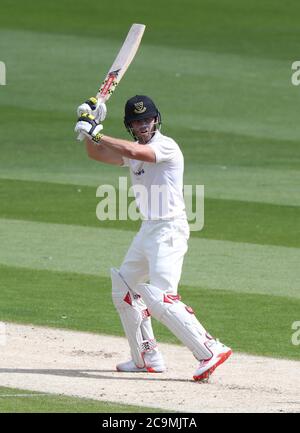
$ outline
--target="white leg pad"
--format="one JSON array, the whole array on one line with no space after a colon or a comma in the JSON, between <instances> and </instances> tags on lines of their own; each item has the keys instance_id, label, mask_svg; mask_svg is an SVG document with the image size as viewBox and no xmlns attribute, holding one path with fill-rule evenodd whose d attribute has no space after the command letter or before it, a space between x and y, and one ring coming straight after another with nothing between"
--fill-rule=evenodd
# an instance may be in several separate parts
<instances>
[{"instance_id":1,"label":"white leg pad","mask_svg":"<svg viewBox=\"0 0 300 433\"><path fill-rule=\"evenodd\" d=\"M135 302L136 306L140 309L142 316L141 329L142 335L144 340L153 341L155 342L155 339L152 327L151 319L150 314L145 303L142 299L143 298L139 297L135 299Z\"/></svg>"},{"instance_id":2,"label":"white leg pad","mask_svg":"<svg viewBox=\"0 0 300 433\"><path fill-rule=\"evenodd\" d=\"M213 340L208 335L205 329L196 318L192 310L179 300L175 300L172 296L169 298L167 293L160 289L150 284L139 284L137 289L144 300L152 316L162 323L187 347L191 350L196 359L201 360L206 360L211 358L213 354L209 348Z\"/></svg>"},{"instance_id":3,"label":"white leg pad","mask_svg":"<svg viewBox=\"0 0 300 433\"><path fill-rule=\"evenodd\" d=\"M112 288L112 297L114 305L118 312L127 338L129 343L132 358L137 367L144 368L144 360L143 356L146 351L148 346L151 345L152 350L156 345L150 321L150 326L145 324L148 318L145 309L145 305L137 294L131 291L126 282L119 273L118 269L112 268L111 270ZM144 336L142 330L146 331Z\"/></svg>"}]
</instances>

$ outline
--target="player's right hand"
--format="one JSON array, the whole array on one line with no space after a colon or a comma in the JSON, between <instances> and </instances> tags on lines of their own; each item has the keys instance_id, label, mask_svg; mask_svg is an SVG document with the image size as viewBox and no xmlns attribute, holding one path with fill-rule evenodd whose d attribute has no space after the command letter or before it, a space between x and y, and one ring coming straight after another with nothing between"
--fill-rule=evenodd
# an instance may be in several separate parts
<instances>
[{"instance_id":1,"label":"player's right hand","mask_svg":"<svg viewBox=\"0 0 300 433\"><path fill-rule=\"evenodd\" d=\"M91 97L86 101L82 104L78 106L77 111L77 115L80 116L84 113L86 113L90 114L94 116L96 122L102 122L106 117L107 112L107 108L105 103L101 102L96 98L95 97Z\"/></svg>"},{"instance_id":2,"label":"player's right hand","mask_svg":"<svg viewBox=\"0 0 300 433\"><path fill-rule=\"evenodd\" d=\"M78 119L74 131L79 134L78 135L77 139L81 141L85 138L83 137L88 137L92 139L95 143L99 143L101 141L102 135L100 132L103 128L103 125L98 123L95 119L94 116L88 113L83 113Z\"/></svg>"}]
</instances>

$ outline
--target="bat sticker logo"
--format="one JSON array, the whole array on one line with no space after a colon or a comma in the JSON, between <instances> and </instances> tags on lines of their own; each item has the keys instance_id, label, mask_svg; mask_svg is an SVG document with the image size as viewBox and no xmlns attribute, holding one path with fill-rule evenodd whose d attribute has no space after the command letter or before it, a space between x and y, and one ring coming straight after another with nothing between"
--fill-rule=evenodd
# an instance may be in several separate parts
<instances>
[{"instance_id":1,"label":"bat sticker logo","mask_svg":"<svg viewBox=\"0 0 300 433\"><path fill-rule=\"evenodd\" d=\"M118 83L117 83L116 79L118 76L120 69L117 70L113 71L111 71L108 76L108 77L103 83L100 89L100 92L101 96L105 96L108 93L112 94L114 90Z\"/></svg>"}]
</instances>

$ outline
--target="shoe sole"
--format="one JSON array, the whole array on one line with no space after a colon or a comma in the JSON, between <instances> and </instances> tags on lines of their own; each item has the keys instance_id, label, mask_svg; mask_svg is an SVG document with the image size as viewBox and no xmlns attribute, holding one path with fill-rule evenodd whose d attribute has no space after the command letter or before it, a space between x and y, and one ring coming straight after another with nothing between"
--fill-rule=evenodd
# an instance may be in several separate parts
<instances>
[{"instance_id":1,"label":"shoe sole","mask_svg":"<svg viewBox=\"0 0 300 433\"><path fill-rule=\"evenodd\" d=\"M226 352L219 355L219 359L216 363L203 373L199 375L195 376L193 376L193 379L196 381L201 381L208 380L210 376L218 366L225 362L229 357L232 353L232 350L230 350Z\"/></svg>"},{"instance_id":2,"label":"shoe sole","mask_svg":"<svg viewBox=\"0 0 300 433\"><path fill-rule=\"evenodd\" d=\"M116 370L119 372L126 373L162 373L166 371L164 370L160 370L162 371L155 370L152 368L151 367L143 368L135 370L122 370L117 367L116 366Z\"/></svg>"}]
</instances>

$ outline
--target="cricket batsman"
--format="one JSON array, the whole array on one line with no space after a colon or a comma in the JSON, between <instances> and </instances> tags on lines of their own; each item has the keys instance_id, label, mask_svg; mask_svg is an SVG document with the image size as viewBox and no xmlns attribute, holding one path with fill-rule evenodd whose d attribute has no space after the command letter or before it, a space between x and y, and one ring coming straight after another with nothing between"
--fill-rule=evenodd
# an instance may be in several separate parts
<instances>
[{"instance_id":1,"label":"cricket batsman","mask_svg":"<svg viewBox=\"0 0 300 433\"><path fill-rule=\"evenodd\" d=\"M207 380L217 366L223 363L232 353L230 349L209 334L197 319L192 309L183 302L177 292L181 274L183 260L188 248L189 231L183 195L183 183L184 161L183 155L177 143L160 132L161 122L161 115L154 102L148 96L137 95L126 101L124 123L134 141L128 141L103 134L102 122L106 115L106 106L92 97L76 109L79 116L75 129L81 139L85 138L86 150L89 157L100 162L129 168L137 205L143 220L139 231L134 238L120 267L111 269L113 303L119 315L130 347L131 359L116 366L119 372L138 372L161 373L166 369L162 354L158 348L151 324L151 315L165 325L192 353L199 363L193 375L195 381Z\"/></svg>"}]
</instances>

